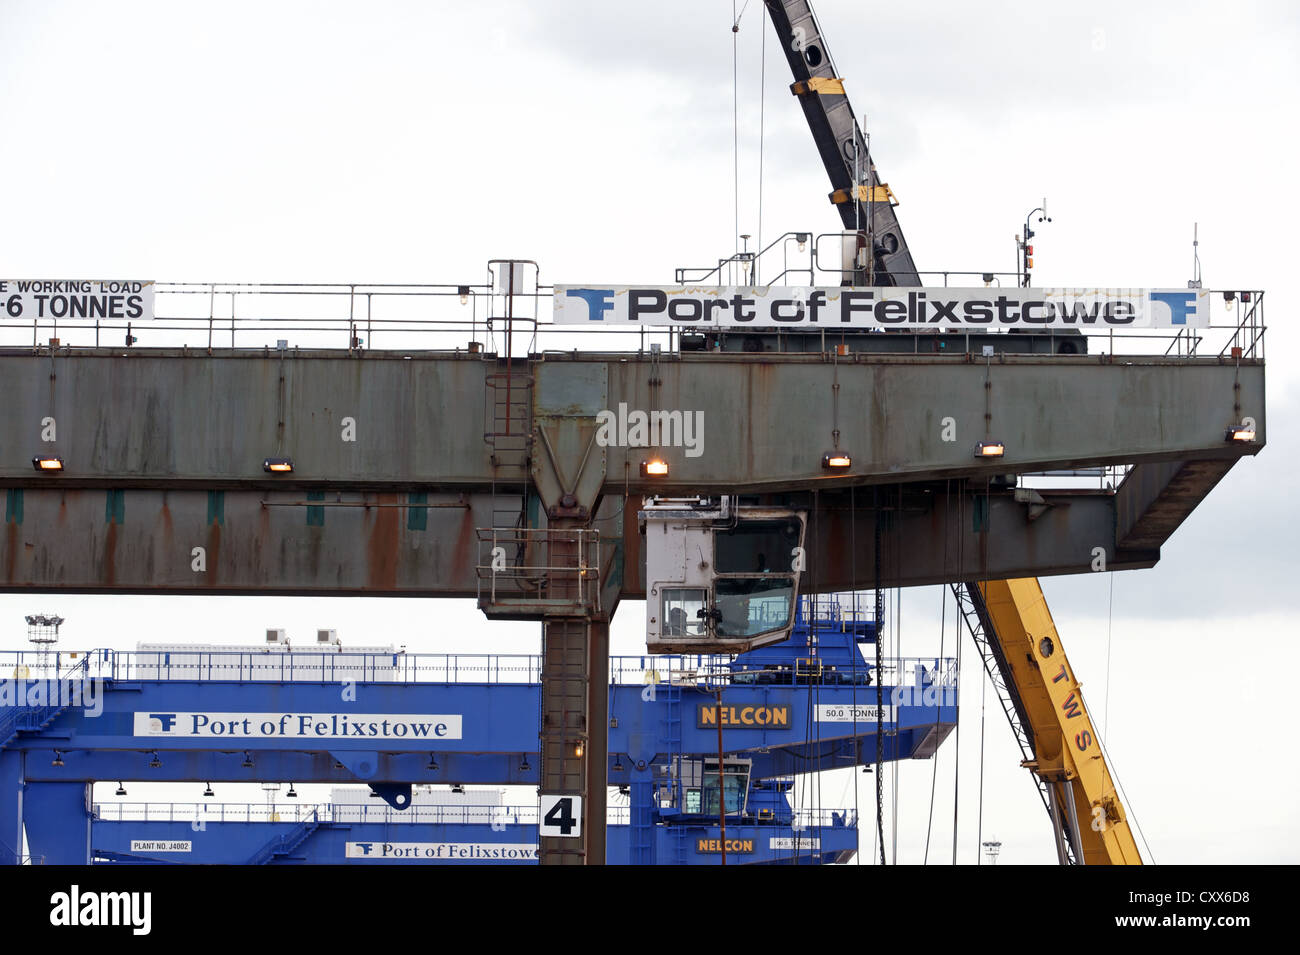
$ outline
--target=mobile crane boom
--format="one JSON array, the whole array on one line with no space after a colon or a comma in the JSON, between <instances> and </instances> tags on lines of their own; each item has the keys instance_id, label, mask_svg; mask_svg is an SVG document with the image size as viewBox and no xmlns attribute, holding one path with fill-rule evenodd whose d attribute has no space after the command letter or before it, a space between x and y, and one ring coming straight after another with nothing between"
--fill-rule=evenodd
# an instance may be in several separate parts
<instances>
[{"instance_id":1,"label":"mobile crane boom","mask_svg":"<svg viewBox=\"0 0 1300 955\"><path fill-rule=\"evenodd\" d=\"M1033 773L1052 823L1061 864L1142 864L1142 860L1077 683L1036 578L988 581L953 589L1025 757L1023 765ZM831 201L836 204L847 231L860 233L859 247L873 250L860 258L852 279L874 285L917 286L921 281L894 211L893 192L881 182L809 2L802 0L765 0L765 5L794 76L792 91L798 98L832 184Z\"/></svg>"},{"instance_id":2,"label":"mobile crane boom","mask_svg":"<svg viewBox=\"0 0 1300 955\"><path fill-rule=\"evenodd\" d=\"M858 123L808 0L765 0L765 5L795 79L791 89L799 101L832 184L831 201L836 205L846 231L863 233L861 249L871 248L870 255L862 255L858 263L868 285L919 286L921 281L894 211L894 196L887 183L882 182L870 157L868 144Z\"/></svg>"},{"instance_id":3,"label":"mobile crane boom","mask_svg":"<svg viewBox=\"0 0 1300 955\"><path fill-rule=\"evenodd\" d=\"M1064 864L1142 864L1142 858L1086 705L1036 577L965 585L976 619L966 618L996 685L1005 687L1008 715L1026 757L1022 765L1033 772L1053 823L1059 860ZM974 629L982 624L984 638Z\"/></svg>"}]
</instances>

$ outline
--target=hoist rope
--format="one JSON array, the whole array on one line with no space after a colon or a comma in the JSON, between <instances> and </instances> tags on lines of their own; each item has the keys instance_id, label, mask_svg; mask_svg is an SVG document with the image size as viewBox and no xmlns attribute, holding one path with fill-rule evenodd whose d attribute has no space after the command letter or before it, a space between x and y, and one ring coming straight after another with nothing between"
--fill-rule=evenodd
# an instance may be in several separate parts
<instances>
[{"instance_id":1,"label":"hoist rope","mask_svg":"<svg viewBox=\"0 0 1300 955\"><path fill-rule=\"evenodd\" d=\"M1098 736L1097 741L1102 753L1105 763L1108 768L1123 803L1128 808L1128 815L1127 819L1132 829L1135 829L1147 853L1146 863L1154 865L1156 861L1138 821L1136 812L1132 803L1123 787L1116 763L1101 736ZM1086 712L1087 708L1086 698L1084 700L1082 687L1078 689Z\"/></svg>"},{"instance_id":2,"label":"hoist rope","mask_svg":"<svg viewBox=\"0 0 1300 955\"><path fill-rule=\"evenodd\" d=\"M851 641L852 686L853 754L853 764L849 770L853 785L853 805L855 826L860 826L859 801L859 779L858 764L861 759L861 739L858 733L857 720L858 666L860 653L856 629L858 614L856 563L856 506L855 487L850 486L849 526L850 530L850 578L852 582L855 618L854 622L855 628ZM876 835L873 830L873 861L876 855ZM854 859L856 865L861 865L860 847ZM878 644L880 638L879 627L876 622L875 636ZM878 776L880 769L878 765L874 771Z\"/></svg>"},{"instance_id":3,"label":"hoist rope","mask_svg":"<svg viewBox=\"0 0 1300 955\"><path fill-rule=\"evenodd\" d=\"M763 247L762 240L763 216L764 139L765 135L765 77L766 55L766 31L760 27L761 38L760 71L760 119L759 142L758 199L756 238L755 249L761 251ZM754 284L758 283L757 273L755 269L751 280Z\"/></svg>"},{"instance_id":4,"label":"hoist rope","mask_svg":"<svg viewBox=\"0 0 1300 955\"><path fill-rule=\"evenodd\" d=\"M980 866L982 855L982 822L984 783L985 751L985 698L988 679L987 674L981 665L980 669L981 691L980 727L979 788L976 859L976 864Z\"/></svg>"},{"instance_id":5,"label":"hoist rope","mask_svg":"<svg viewBox=\"0 0 1300 955\"><path fill-rule=\"evenodd\" d=\"M936 791L938 759L938 751L936 746L932 764L932 775L927 825L925 849L923 860L923 865L928 864L928 856L930 844ZM941 588L941 615L939 660L942 660L946 630L946 602L947 588ZM941 711L937 706L934 730L937 734ZM932 681L937 680L939 668L937 664L932 675Z\"/></svg>"},{"instance_id":6,"label":"hoist rope","mask_svg":"<svg viewBox=\"0 0 1300 955\"><path fill-rule=\"evenodd\" d=\"M895 759L892 768L891 839L892 837L891 858L895 866L898 861L898 815L900 778L899 773L899 760ZM901 648L901 607L901 587L895 587L893 591L894 603L894 611L891 621L893 636L892 650L895 661L902 659ZM894 569L895 579L901 579L901 569L902 553L900 547L896 547L894 554ZM900 516L903 511L903 491L901 483L898 487L898 497L897 512ZM896 722L893 734L896 752L897 746L898 730Z\"/></svg>"},{"instance_id":7,"label":"hoist rope","mask_svg":"<svg viewBox=\"0 0 1300 955\"><path fill-rule=\"evenodd\" d=\"M955 716L954 753L954 800L952 865L957 865L959 821L960 788L960 713L959 707ZM955 605L954 619L956 652L955 663L956 670L953 684L954 694L959 688L961 657L961 619L960 607ZM947 696L946 685L940 687L939 698L939 705L941 708ZM945 597L949 588L944 587Z\"/></svg>"},{"instance_id":8,"label":"hoist rope","mask_svg":"<svg viewBox=\"0 0 1300 955\"><path fill-rule=\"evenodd\" d=\"M928 857L933 819L933 813L937 780L938 750L936 746L932 766L932 776L925 848L923 864L928 864ZM946 602L947 588L941 588L941 599L940 646L935 668L932 676L932 683L939 678L939 668L945 644L946 628ZM943 566L946 571L948 566L950 509L951 505L951 481L945 486L945 498ZM937 708L933 732L937 734L942 709Z\"/></svg>"},{"instance_id":9,"label":"hoist rope","mask_svg":"<svg viewBox=\"0 0 1300 955\"><path fill-rule=\"evenodd\" d=\"M1111 642L1113 623L1113 609L1114 571L1109 571L1108 622L1106 652L1106 674L1104 688L1104 702L1102 736L1108 734L1109 688L1111 665Z\"/></svg>"},{"instance_id":10,"label":"hoist rope","mask_svg":"<svg viewBox=\"0 0 1300 955\"><path fill-rule=\"evenodd\" d=\"M876 677L876 769L875 774L877 835L879 839L879 857L882 865L886 864L884 845L883 820L883 782L880 769L883 764L883 691L882 687L883 661L882 643L879 637L879 626L884 614L882 583L882 526L879 487L873 488L874 507L874 572L875 580L874 603L874 617L876 628L875 655Z\"/></svg>"}]
</instances>

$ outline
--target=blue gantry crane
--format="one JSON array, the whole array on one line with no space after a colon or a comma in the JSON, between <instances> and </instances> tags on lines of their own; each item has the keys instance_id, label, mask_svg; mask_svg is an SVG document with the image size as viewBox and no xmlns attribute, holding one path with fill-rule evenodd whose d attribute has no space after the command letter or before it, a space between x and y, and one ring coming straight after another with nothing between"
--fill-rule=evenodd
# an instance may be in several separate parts
<instances>
[{"instance_id":1,"label":"blue gantry crane","mask_svg":"<svg viewBox=\"0 0 1300 955\"><path fill-rule=\"evenodd\" d=\"M334 642L303 649L288 647L277 633L263 649L146 646L134 652L59 653L46 661L61 677L37 671L32 653L7 653L0 662L7 672L25 673L22 705L7 708L0 738L0 849L12 863L24 855L48 863L350 863L536 863L539 805L471 805L441 787L537 785L538 661L534 656L409 654L376 647L347 650ZM870 598L853 595L803 597L794 631L786 641L736 656L658 655L615 657L611 660L609 781L627 800L609 814L607 861L614 863L718 864L725 848L730 863L841 862L857 851L857 818L851 809L792 805L792 789L802 773L874 763L876 756L875 679L883 679L885 760L930 756L956 723L956 669L948 659L889 659L880 675L861 650L876 639ZM209 782L365 785L376 799L274 808L211 803L133 805L92 799L93 782Z\"/></svg>"}]
</instances>

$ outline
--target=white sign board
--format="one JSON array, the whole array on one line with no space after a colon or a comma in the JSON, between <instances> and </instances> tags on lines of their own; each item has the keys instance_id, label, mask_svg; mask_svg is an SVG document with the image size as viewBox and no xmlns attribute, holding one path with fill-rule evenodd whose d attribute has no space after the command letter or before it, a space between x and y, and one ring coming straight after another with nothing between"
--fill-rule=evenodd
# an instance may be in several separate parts
<instances>
[{"instance_id":1,"label":"white sign board","mask_svg":"<svg viewBox=\"0 0 1300 955\"><path fill-rule=\"evenodd\" d=\"M820 838L810 836L808 837L769 837L769 848L775 850L798 850L820 851Z\"/></svg>"},{"instance_id":2,"label":"white sign board","mask_svg":"<svg viewBox=\"0 0 1300 955\"><path fill-rule=\"evenodd\" d=\"M855 706L850 704L818 704L816 712L816 721L820 723L855 723L860 724L876 723L878 708L874 705L859 704ZM894 723L896 716L894 706L885 705L880 715L880 723Z\"/></svg>"},{"instance_id":3,"label":"white sign board","mask_svg":"<svg viewBox=\"0 0 1300 955\"><path fill-rule=\"evenodd\" d=\"M710 286L598 286L555 285L552 320L557 324L590 325L597 322L606 327L661 325L732 330L751 327L830 330L843 328L969 330L1016 328L1042 330L1205 327L1210 323L1211 291L1198 289L1012 288L849 288Z\"/></svg>"},{"instance_id":4,"label":"white sign board","mask_svg":"<svg viewBox=\"0 0 1300 955\"><path fill-rule=\"evenodd\" d=\"M539 815L539 837L580 838L582 823L582 798L574 795L564 795L544 794L540 796Z\"/></svg>"},{"instance_id":5,"label":"white sign board","mask_svg":"<svg viewBox=\"0 0 1300 955\"><path fill-rule=\"evenodd\" d=\"M163 712L134 712L134 736L253 739L373 739L393 740L462 739L462 715L326 713Z\"/></svg>"},{"instance_id":6,"label":"white sign board","mask_svg":"<svg viewBox=\"0 0 1300 955\"><path fill-rule=\"evenodd\" d=\"M121 280L0 280L0 316L10 319L39 319L48 321L81 319L128 320L151 320L154 316L154 281Z\"/></svg>"},{"instance_id":7,"label":"white sign board","mask_svg":"<svg viewBox=\"0 0 1300 955\"><path fill-rule=\"evenodd\" d=\"M175 852L192 853L192 843L188 841L133 840L130 844L130 852L150 852L154 853Z\"/></svg>"},{"instance_id":8,"label":"white sign board","mask_svg":"<svg viewBox=\"0 0 1300 955\"><path fill-rule=\"evenodd\" d=\"M538 857L537 846L531 843L444 843L422 842L346 842L345 847L345 857L351 859L369 859L379 861L390 861L404 859L430 859L473 862L490 861L536 861Z\"/></svg>"}]
</instances>

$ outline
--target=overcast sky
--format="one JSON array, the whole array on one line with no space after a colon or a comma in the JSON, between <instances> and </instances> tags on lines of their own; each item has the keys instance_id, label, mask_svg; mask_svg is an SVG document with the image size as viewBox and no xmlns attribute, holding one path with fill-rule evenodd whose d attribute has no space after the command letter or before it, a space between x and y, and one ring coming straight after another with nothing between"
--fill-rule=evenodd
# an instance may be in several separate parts
<instances>
[{"instance_id":1,"label":"overcast sky","mask_svg":"<svg viewBox=\"0 0 1300 955\"><path fill-rule=\"evenodd\" d=\"M480 282L488 258L536 258L545 282L671 282L674 267L710 263L734 248L733 134L739 145L740 233L759 234L759 129L763 128L762 234L839 231L826 180L760 1L750 0L737 33L739 126L733 130L731 2L583 3L71 3L0 0L0 271L10 278L118 276L173 281ZM1044 196L1054 219L1035 239L1037 285L1180 287L1191 277L1192 222L1198 222L1206 287L1268 289L1268 448L1237 465L1169 542L1156 569L1044 581L1060 633L1099 723L1105 700L1106 737L1131 807L1159 862L1300 861L1296 763L1284 749L1298 628L1294 598L1300 506L1288 490L1297 467L1294 290L1298 8L1284 3L892 3L818 2L815 7L882 176L900 199L898 215L920 269L1012 269L1014 232ZM25 646L22 614L49 608L67 617L64 645L133 647L139 638L251 644L268 625L308 637L315 627L337 627L346 643L406 645L410 650L535 651L536 627L486 623L468 603L439 607L436 636L424 601L13 596L0 596L0 647ZM1050 829L1000 713L990 709L985 729L984 836L1002 839L1004 862L1052 862ZM978 673L965 667L960 785L962 862L975 858L980 736ZM899 861L922 861L933 762L901 768ZM938 651L941 591L922 587L902 594L901 643L906 654ZM951 859L954 739L939 754L930 862ZM625 605L615 625L616 653L641 644L641 606ZM853 805L853 777L843 771L823 781L822 804Z\"/></svg>"}]
</instances>

